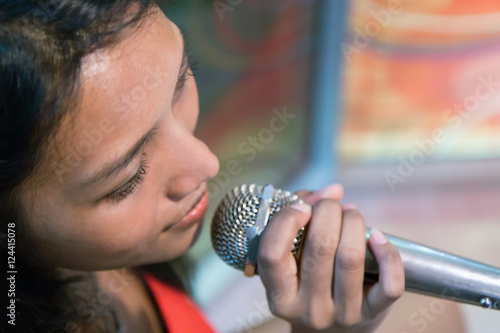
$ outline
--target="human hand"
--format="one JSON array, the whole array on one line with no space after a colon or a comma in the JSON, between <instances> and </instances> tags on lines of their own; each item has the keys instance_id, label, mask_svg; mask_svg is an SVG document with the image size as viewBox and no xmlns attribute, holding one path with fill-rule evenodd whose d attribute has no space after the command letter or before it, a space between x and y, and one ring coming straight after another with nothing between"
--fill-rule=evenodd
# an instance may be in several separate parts
<instances>
[{"instance_id":1,"label":"human hand","mask_svg":"<svg viewBox=\"0 0 500 333\"><path fill-rule=\"evenodd\" d=\"M404 292L404 271L402 261L398 251L383 235L380 231L373 229L369 241L369 245L379 265L379 281L371 286L363 284L366 243L364 219L354 205L340 205L339 201L343 195L343 188L339 185L332 185L322 190L315 192L302 191L297 193L306 202L285 208L276 214L263 233L259 248L258 262L259 274L266 290L270 308L273 314L290 322L294 332L372 332L385 317L390 307ZM299 229L308 224L304 240L301 259L298 268L297 263L290 250Z\"/></svg>"}]
</instances>

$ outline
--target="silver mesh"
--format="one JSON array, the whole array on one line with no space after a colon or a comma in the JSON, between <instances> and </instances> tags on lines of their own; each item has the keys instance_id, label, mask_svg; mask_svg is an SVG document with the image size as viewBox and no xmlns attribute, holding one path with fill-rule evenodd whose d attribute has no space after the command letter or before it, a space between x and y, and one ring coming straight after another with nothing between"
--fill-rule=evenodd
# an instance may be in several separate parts
<instances>
[{"instance_id":1,"label":"silver mesh","mask_svg":"<svg viewBox=\"0 0 500 333\"><path fill-rule=\"evenodd\" d=\"M230 192L226 196L219 205L214 215L211 228L211 233L212 243L215 251L224 262L233 267L240 270L244 270L248 250L247 243L246 230L254 225L259 207L263 186L251 185L243 185L236 187ZM300 198L289 192L276 189L271 205L269 220L282 208L298 203L303 202ZM303 235L303 229L301 229L295 239L292 248L292 253L296 256L300 247Z\"/></svg>"}]
</instances>

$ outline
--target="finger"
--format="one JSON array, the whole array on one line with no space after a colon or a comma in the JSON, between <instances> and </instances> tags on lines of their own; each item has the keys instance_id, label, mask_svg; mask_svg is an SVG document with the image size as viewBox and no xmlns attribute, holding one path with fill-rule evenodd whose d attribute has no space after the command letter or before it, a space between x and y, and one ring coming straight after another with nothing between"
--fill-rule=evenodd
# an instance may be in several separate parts
<instances>
[{"instance_id":1,"label":"finger","mask_svg":"<svg viewBox=\"0 0 500 333\"><path fill-rule=\"evenodd\" d=\"M258 256L258 265L259 275L267 291L270 307L273 312L278 315L283 314L295 298L298 290L297 267L297 263L291 252L292 245L299 230L306 225L311 216L311 207L306 204L297 204L280 210L272 219L261 235Z\"/></svg>"},{"instance_id":2,"label":"finger","mask_svg":"<svg viewBox=\"0 0 500 333\"><path fill-rule=\"evenodd\" d=\"M341 200L344 194L344 190L342 184L332 184L318 191L299 191L295 194L300 197L303 201L311 205L314 205L322 199L329 199L339 201Z\"/></svg>"},{"instance_id":3,"label":"finger","mask_svg":"<svg viewBox=\"0 0 500 333\"><path fill-rule=\"evenodd\" d=\"M367 304L369 312L373 316L383 311L389 307L398 299L402 296L405 287L404 272L404 268L401 257L396 247L392 245L382 233L376 229L372 229L370 234L369 245L379 265L379 280L369 291L367 297Z\"/></svg>"},{"instance_id":4,"label":"finger","mask_svg":"<svg viewBox=\"0 0 500 333\"><path fill-rule=\"evenodd\" d=\"M303 246L301 262L300 281L299 294L303 300L314 298L321 302L327 300L331 303L333 311L332 284L335 256L339 242L341 229L342 210L338 201L323 199L316 204L313 208L313 212L311 221L308 226Z\"/></svg>"},{"instance_id":5,"label":"finger","mask_svg":"<svg viewBox=\"0 0 500 333\"><path fill-rule=\"evenodd\" d=\"M304 201L315 192L313 191L305 190L302 190L295 192L295 196L296 194L298 197Z\"/></svg>"},{"instance_id":6,"label":"finger","mask_svg":"<svg viewBox=\"0 0 500 333\"><path fill-rule=\"evenodd\" d=\"M349 209L343 210L343 218L341 236L340 241L335 260L334 300L337 311L337 320L340 324L348 326L355 324L362 319L363 291L364 267L366 243L364 219L357 209L352 205L346 205Z\"/></svg>"}]
</instances>

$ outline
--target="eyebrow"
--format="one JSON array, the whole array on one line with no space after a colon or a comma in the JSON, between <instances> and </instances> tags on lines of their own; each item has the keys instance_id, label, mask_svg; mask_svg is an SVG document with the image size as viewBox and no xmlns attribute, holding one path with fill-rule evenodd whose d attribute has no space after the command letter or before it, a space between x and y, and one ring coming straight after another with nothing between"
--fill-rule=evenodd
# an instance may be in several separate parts
<instances>
[{"instance_id":1,"label":"eyebrow","mask_svg":"<svg viewBox=\"0 0 500 333\"><path fill-rule=\"evenodd\" d=\"M95 174L88 179L81 182L80 186L89 186L93 184L107 179L125 168L137 155L150 140L154 135L159 125L159 121L157 121L150 130L139 139L132 148L127 151L124 156L108 164ZM177 80L174 92L180 89L185 78L189 65L189 57L186 50L185 39L182 38L183 42L182 57Z\"/></svg>"},{"instance_id":2,"label":"eyebrow","mask_svg":"<svg viewBox=\"0 0 500 333\"><path fill-rule=\"evenodd\" d=\"M108 164L95 174L88 179L81 182L80 186L89 186L93 184L107 179L125 168L137 155L150 140L154 135L159 125L159 121L157 121L150 130L137 141L132 148L127 151L122 157ZM185 78L189 65L189 57L186 50L185 39L182 37L183 43L182 58L179 70L179 72L174 92L178 90L182 87L182 83Z\"/></svg>"}]
</instances>

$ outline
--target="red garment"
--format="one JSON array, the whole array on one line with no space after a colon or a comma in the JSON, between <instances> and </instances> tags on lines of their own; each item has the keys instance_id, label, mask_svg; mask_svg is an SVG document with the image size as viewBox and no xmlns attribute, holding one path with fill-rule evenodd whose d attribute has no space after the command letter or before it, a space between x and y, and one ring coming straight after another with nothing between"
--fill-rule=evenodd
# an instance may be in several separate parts
<instances>
[{"instance_id":1,"label":"red garment","mask_svg":"<svg viewBox=\"0 0 500 333\"><path fill-rule=\"evenodd\" d=\"M162 282L150 274L144 274L144 279L148 285L151 291L166 325L168 329L169 333L216 333L208 323L190 297L183 292L168 285Z\"/></svg>"}]
</instances>

